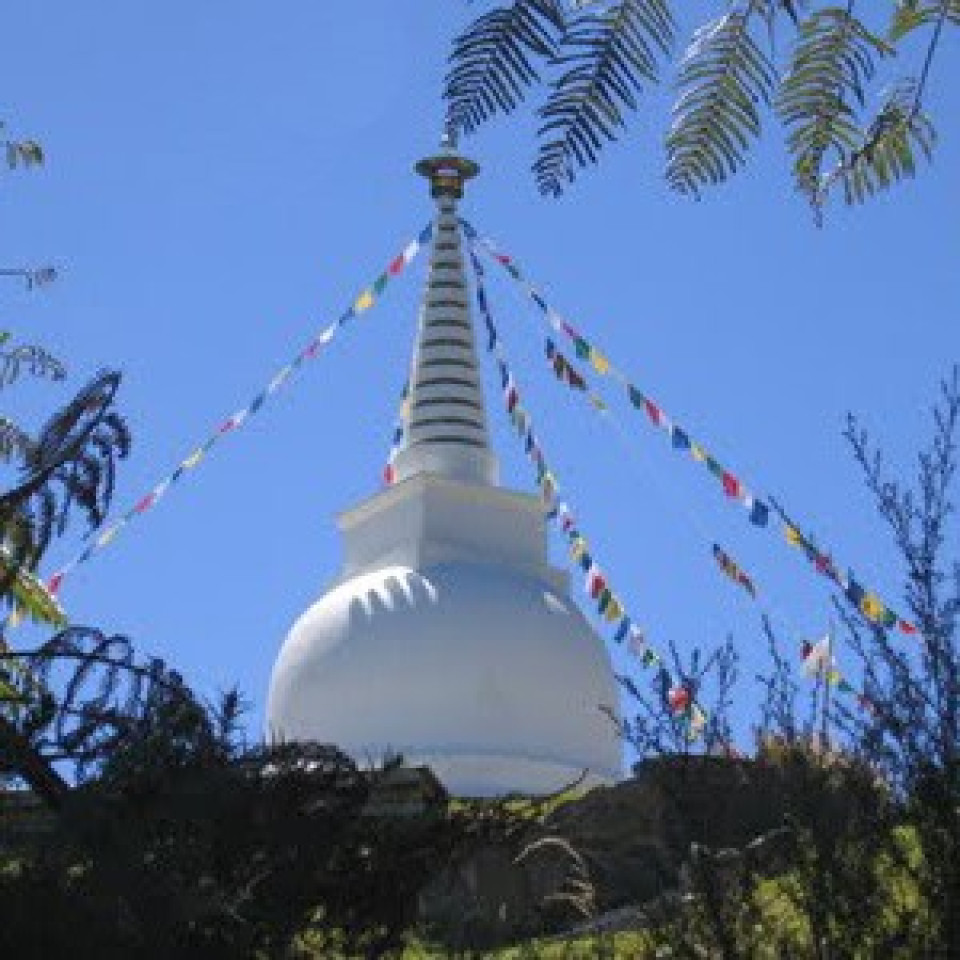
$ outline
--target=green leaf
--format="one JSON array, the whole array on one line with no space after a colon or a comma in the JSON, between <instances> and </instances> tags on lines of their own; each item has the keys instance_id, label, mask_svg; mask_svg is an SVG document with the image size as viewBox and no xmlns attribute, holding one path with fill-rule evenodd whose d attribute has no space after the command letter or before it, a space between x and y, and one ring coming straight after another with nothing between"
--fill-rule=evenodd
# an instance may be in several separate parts
<instances>
[{"instance_id":1,"label":"green leaf","mask_svg":"<svg viewBox=\"0 0 960 960\"><path fill-rule=\"evenodd\" d=\"M448 126L452 129L468 134L498 112L509 113L523 100L528 89L540 79L535 64L550 60L555 54L559 35L567 20L558 0L516 0L510 4L496 8L476 19L454 42L450 58L451 68L446 78L444 96L447 104Z\"/></svg>"},{"instance_id":2,"label":"green leaf","mask_svg":"<svg viewBox=\"0 0 960 960\"><path fill-rule=\"evenodd\" d=\"M617 138L624 127L624 113L638 109L637 95L645 83L653 84L659 81L659 57L668 55L674 43L674 22L666 0L623 0L600 12L583 14L572 21L563 36L554 64L562 71L551 87L547 103L537 112L542 122L538 132L541 143L533 168L542 194L557 196L574 180L578 169L596 162L604 144Z\"/></svg>"},{"instance_id":3,"label":"green leaf","mask_svg":"<svg viewBox=\"0 0 960 960\"><path fill-rule=\"evenodd\" d=\"M904 179L915 176L918 154L930 161L936 138L935 130L929 118L919 110L916 100L916 88L914 82L906 82L893 91L861 136L859 142L821 180L818 203L822 205L830 191L838 184L842 186L847 205L859 204Z\"/></svg>"},{"instance_id":4,"label":"green leaf","mask_svg":"<svg viewBox=\"0 0 960 960\"><path fill-rule=\"evenodd\" d=\"M891 41L898 42L918 28L934 24L944 15L949 22L960 26L960 0L946 0L946 2L921 2L921 0L900 0L896 6L887 36Z\"/></svg>"},{"instance_id":5,"label":"green leaf","mask_svg":"<svg viewBox=\"0 0 960 960\"><path fill-rule=\"evenodd\" d=\"M821 178L830 154L842 159L856 149L862 139L854 108L864 104L866 86L875 71L875 58L893 54L893 48L872 33L844 8L829 7L817 11L801 23L789 67L776 100L777 111L787 130L787 146L793 158L793 174L797 189L808 197L818 216L822 205Z\"/></svg>"},{"instance_id":6,"label":"green leaf","mask_svg":"<svg viewBox=\"0 0 960 960\"><path fill-rule=\"evenodd\" d=\"M769 104L773 95L775 71L773 65L751 36L749 26L752 5L744 11L732 11L698 29L681 61L678 80L679 94L672 111L672 122L666 138L667 164L666 177L671 187L678 192L699 197L703 187L721 182L743 166L749 146L760 136L761 126L758 104Z\"/></svg>"}]
</instances>

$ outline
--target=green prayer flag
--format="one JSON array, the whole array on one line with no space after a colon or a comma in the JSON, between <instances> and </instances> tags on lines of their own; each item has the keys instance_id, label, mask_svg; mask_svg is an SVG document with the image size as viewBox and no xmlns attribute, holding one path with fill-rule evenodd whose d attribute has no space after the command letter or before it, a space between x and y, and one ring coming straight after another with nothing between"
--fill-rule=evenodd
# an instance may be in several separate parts
<instances>
[{"instance_id":1,"label":"green prayer flag","mask_svg":"<svg viewBox=\"0 0 960 960\"><path fill-rule=\"evenodd\" d=\"M613 597L612 592L609 588L604 588L599 598L598 611L601 615L604 613L611 602Z\"/></svg>"}]
</instances>

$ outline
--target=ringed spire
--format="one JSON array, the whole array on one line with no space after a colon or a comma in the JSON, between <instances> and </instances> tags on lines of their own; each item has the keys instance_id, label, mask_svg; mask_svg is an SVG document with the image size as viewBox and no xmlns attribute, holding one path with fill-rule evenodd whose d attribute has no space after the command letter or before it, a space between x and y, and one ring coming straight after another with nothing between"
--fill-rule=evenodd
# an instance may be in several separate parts
<instances>
[{"instance_id":1,"label":"ringed spire","mask_svg":"<svg viewBox=\"0 0 960 960\"><path fill-rule=\"evenodd\" d=\"M465 183L479 172L476 164L458 153L454 138L448 133L443 139L440 152L419 161L415 170L430 182L430 192L437 205L428 270L410 372L409 411L404 440L394 462L394 476L397 483L421 473L434 473L471 484L496 485L498 477L498 465L489 443L482 383L477 364L476 341L463 256L457 206L463 195Z\"/></svg>"}]
</instances>

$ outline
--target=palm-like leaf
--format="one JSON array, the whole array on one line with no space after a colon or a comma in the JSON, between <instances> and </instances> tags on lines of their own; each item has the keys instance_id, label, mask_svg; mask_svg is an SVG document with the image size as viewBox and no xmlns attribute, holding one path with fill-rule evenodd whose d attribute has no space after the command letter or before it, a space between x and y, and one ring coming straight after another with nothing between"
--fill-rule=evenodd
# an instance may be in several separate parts
<instances>
[{"instance_id":1,"label":"palm-like leaf","mask_svg":"<svg viewBox=\"0 0 960 960\"><path fill-rule=\"evenodd\" d=\"M721 182L741 168L752 140L760 135L761 126L758 103L769 103L772 97L775 71L770 61L750 34L751 15L757 11L753 3L745 9L732 11L697 30L680 64L678 82L680 93L672 111L673 119L666 139L667 161L666 177L671 187L681 193L699 196L703 187Z\"/></svg>"},{"instance_id":2,"label":"palm-like leaf","mask_svg":"<svg viewBox=\"0 0 960 960\"><path fill-rule=\"evenodd\" d=\"M873 34L846 9L831 7L818 10L800 24L798 39L777 99L777 110L788 131L788 146L793 158L793 172L797 189L807 196L818 212L822 203L821 178L828 154L833 153L842 159L863 144L855 108L863 105L866 85L874 73L874 58L891 53L891 48Z\"/></svg>"},{"instance_id":3,"label":"palm-like leaf","mask_svg":"<svg viewBox=\"0 0 960 960\"><path fill-rule=\"evenodd\" d=\"M659 76L658 57L669 53L674 41L674 25L668 4L663 0L623 0L601 13L582 15L572 22L562 38L556 62L563 72L552 85L548 102L539 110L541 147L534 168L541 193L557 196L574 179L577 169L595 162L604 143L615 139L624 124L624 111L637 109L636 95L644 83L656 83Z\"/></svg>"},{"instance_id":4,"label":"palm-like leaf","mask_svg":"<svg viewBox=\"0 0 960 960\"><path fill-rule=\"evenodd\" d=\"M942 0L923 2L919 0L900 0L895 10L888 36L892 41L898 41L917 28L937 23L942 17L959 26L960 26L960 0Z\"/></svg>"},{"instance_id":5,"label":"palm-like leaf","mask_svg":"<svg viewBox=\"0 0 960 960\"><path fill-rule=\"evenodd\" d=\"M876 193L915 173L918 151L929 161L935 140L935 134L931 121L918 109L915 84L908 83L894 90L863 135L861 144L844 157L823 179L819 193L823 198L836 183L842 184L845 199L848 204L860 203Z\"/></svg>"},{"instance_id":6,"label":"palm-like leaf","mask_svg":"<svg viewBox=\"0 0 960 960\"><path fill-rule=\"evenodd\" d=\"M558 36L565 24L565 14L558 0L515 0L511 4L497 8L479 17L455 40L450 57L451 68L446 79L444 95L448 110L448 127L468 134L497 112L510 112L523 100L526 90L539 79L535 62L549 60L555 53Z\"/></svg>"},{"instance_id":7,"label":"palm-like leaf","mask_svg":"<svg viewBox=\"0 0 960 960\"><path fill-rule=\"evenodd\" d=\"M48 589L33 573L22 567L14 571L12 565L5 560L0 552L0 574L6 578L12 576L11 585L3 599L10 605L16 618L27 616L35 622L60 627L66 626L67 621L66 616L57 600Z\"/></svg>"},{"instance_id":8,"label":"palm-like leaf","mask_svg":"<svg viewBox=\"0 0 960 960\"><path fill-rule=\"evenodd\" d=\"M120 377L115 373L103 373L96 378L45 425L36 441L26 452L23 462L24 479L18 486L0 496L0 541L4 544L11 573L23 567L34 568L52 536L63 532L73 507L79 507L92 527L101 523L113 494L116 460L127 455L130 444L129 432L124 422L112 408ZM0 572L0 596L9 589L11 575Z\"/></svg>"},{"instance_id":9,"label":"palm-like leaf","mask_svg":"<svg viewBox=\"0 0 960 960\"><path fill-rule=\"evenodd\" d=\"M109 636L90 628L70 627L52 636L37 649L0 653L0 680L6 674L6 692L0 692L0 717L5 704L9 722L26 743L49 762L73 761L78 777L111 755L122 740L134 735L160 711L171 706L189 711L207 727L212 741L216 734L205 709L176 673L159 660L138 663L131 641L119 635ZM5 753L0 748L0 774L4 772Z\"/></svg>"}]
</instances>

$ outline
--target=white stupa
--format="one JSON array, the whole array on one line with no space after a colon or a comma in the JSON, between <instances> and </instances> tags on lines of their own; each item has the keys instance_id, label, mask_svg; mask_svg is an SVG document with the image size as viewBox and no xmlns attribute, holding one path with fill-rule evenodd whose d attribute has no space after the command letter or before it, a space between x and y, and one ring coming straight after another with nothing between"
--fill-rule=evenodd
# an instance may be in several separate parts
<instances>
[{"instance_id":1,"label":"white stupa","mask_svg":"<svg viewBox=\"0 0 960 960\"><path fill-rule=\"evenodd\" d=\"M549 566L542 500L498 487L498 464L490 448L456 209L465 182L478 168L446 145L440 155L422 161L416 169L429 178L438 207L428 276L411 371L408 426L404 445L395 461L395 483L338 517L346 554L340 578L293 625L276 660L270 684L267 712L268 736L274 740L313 740L335 744L363 764L400 753L408 764L429 765L452 794L469 796L552 792L586 774L588 783L611 782L621 776L621 747L611 720L600 708L619 709L616 685L604 646L569 597L567 574Z\"/></svg>"}]
</instances>

